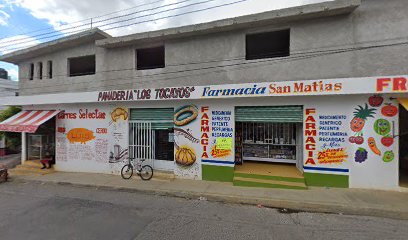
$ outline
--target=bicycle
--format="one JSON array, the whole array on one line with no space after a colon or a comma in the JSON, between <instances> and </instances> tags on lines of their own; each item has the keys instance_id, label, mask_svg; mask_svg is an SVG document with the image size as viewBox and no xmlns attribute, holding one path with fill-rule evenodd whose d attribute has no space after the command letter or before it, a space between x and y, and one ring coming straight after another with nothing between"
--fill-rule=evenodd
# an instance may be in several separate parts
<instances>
[{"instance_id":1,"label":"bicycle","mask_svg":"<svg viewBox=\"0 0 408 240\"><path fill-rule=\"evenodd\" d=\"M142 163L146 160L144 159L139 159L136 164L136 169L134 166L134 163L132 163L132 160L134 160L134 157L133 159L129 158L129 163L123 166L121 170L121 175L123 179L129 179L133 176L134 168L135 168L136 172L136 174L140 176L142 180L150 180L153 176L153 168L149 165L142 165Z\"/></svg>"}]
</instances>

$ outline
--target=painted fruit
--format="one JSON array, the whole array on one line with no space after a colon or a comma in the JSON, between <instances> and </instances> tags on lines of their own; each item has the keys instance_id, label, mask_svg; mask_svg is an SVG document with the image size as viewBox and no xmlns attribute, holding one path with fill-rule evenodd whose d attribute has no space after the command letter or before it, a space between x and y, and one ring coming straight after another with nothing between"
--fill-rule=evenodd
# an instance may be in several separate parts
<instances>
[{"instance_id":1,"label":"painted fruit","mask_svg":"<svg viewBox=\"0 0 408 240\"><path fill-rule=\"evenodd\" d=\"M375 113L376 109L372 108L369 108L367 102L364 107L358 105L358 107L354 109L355 111L353 112L354 116L350 123L350 129L354 132L359 132L363 129L366 122L367 118L373 118Z\"/></svg>"},{"instance_id":2,"label":"painted fruit","mask_svg":"<svg viewBox=\"0 0 408 240\"><path fill-rule=\"evenodd\" d=\"M194 151L188 147L180 147L180 148L176 150L175 159L177 164L184 166L189 166L195 163L196 159L196 155Z\"/></svg>"},{"instance_id":3,"label":"painted fruit","mask_svg":"<svg viewBox=\"0 0 408 240\"><path fill-rule=\"evenodd\" d=\"M374 123L374 131L378 134L382 136L385 136L389 134L391 130L391 124L388 120L382 119L377 119Z\"/></svg>"},{"instance_id":4,"label":"painted fruit","mask_svg":"<svg viewBox=\"0 0 408 240\"><path fill-rule=\"evenodd\" d=\"M361 163L367 160L368 154L367 150L363 148L358 148L358 149L355 154L355 162Z\"/></svg>"},{"instance_id":5,"label":"painted fruit","mask_svg":"<svg viewBox=\"0 0 408 240\"><path fill-rule=\"evenodd\" d=\"M355 117L354 117L350 123L350 127L352 131L357 132L363 131L361 130L363 129L365 124L365 120L361 118Z\"/></svg>"},{"instance_id":6,"label":"painted fruit","mask_svg":"<svg viewBox=\"0 0 408 240\"><path fill-rule=\"evenodd\" d=\"M382 97L379 95L374 95L370 97L369 98L369 102L370 106L375 107L379 107L383 102L383 97Z\"/></svg>"},{"instance_id":7,"label":"painted fruit","mask_svg":"<svg viewBox=\"0 0 408 240\"><path fill-rule=\"evenodd\" d=\"M349 139L350 144L351 143L355 143L356 139L356 137L355 136L351 136Z\"/></svg>"},{"instance_id":8,"label":"painted fruit","mask_svg":"<svg viewBox=\"0 0 408 240\"><path fill-rule=\"evenodd\" d=\"M361 136L357 136L355 139L355 143L359 145L363 144L364 142L364 138Z\"/></svg>"},{"instance_id":9,"label":"painted fruit","mask_svg":"<svg viewBox=\"0 0 408 240\"><path fill-rule=\"evenodd\" d=\"M390 147L394 142L394 139L393 138L389 136L386 136L381 139L381 143L386 147Z\"/></svg>"},{"instance_id":10,"label":"painted fruit","mask_svg":"<svg viewBox=\"0 0 408 240\"><path fill-rule=\"evenodd\" d=\"M385 105L387 106L382 107L381 112L384 116L388 117L392 117L396 116L398 112L398 108L396 106L389 104Z\"/></svg>"},{"instance_id":11,"label":"painted fruit","mask_svg":"<svg viewBox=\"0 0 408 240\"><path fill-rule=\"evenodd\" d=\"M385 162L389 162L393 161L395 156L394 155L393 151L386 151L383 156L383 161Z\"/></svg>"}]
</instances>

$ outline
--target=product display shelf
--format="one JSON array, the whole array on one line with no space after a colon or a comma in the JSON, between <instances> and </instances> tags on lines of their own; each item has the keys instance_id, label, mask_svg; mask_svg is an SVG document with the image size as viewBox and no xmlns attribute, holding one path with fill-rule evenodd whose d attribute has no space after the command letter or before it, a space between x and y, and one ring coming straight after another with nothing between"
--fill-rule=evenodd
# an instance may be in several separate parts
<instances>
[{"instance_id":1,"label":"product display shelf","mask_svg":"<svg viewBox=\"0 0 408 240\"><path fill-rule=\"evenodd\" d=\"M243 160L252 161L277 162L286 163L296 163L296 144L285 144L263 143L252 143L244 142L243 145L244 150L242 156L243 154Z\"/></svg>"}]
</instances>

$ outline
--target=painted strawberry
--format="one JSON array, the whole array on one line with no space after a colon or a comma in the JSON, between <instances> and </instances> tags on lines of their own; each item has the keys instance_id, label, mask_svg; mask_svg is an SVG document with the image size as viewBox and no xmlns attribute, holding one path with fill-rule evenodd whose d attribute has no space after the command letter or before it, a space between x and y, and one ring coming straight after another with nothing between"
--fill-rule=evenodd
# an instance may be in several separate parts
<instances>
[{"instance_id":1,"label":"painted strawberry","mask_svg":"<svg viewBox=\"0 0 408 240\"><path fill-rule=\"evenodd\" d=\"M361 163L367 160L368 154L367 150L363 148L358 148L358 149L355 154L355 162Z\"/></svg>"},{"instance_id":2,"label":"painted strawberry","mask_svg":"<svg viewBox=\"0 0 408 240\"><path fill-rule=\"evenodd\" d=\"M363 107L359 105L357 109L356 107L354 112L354 118L351 120L350 125L351 130L355 132L361 132L364 127L367 118L372 117L373 119L376 109L373 108L369 108L367 103L366 102L364 109Z\"/></svg>"},{"instance_id":3,"label":"painted strawberry","mask_svg":"<svg viewBox=\"0 0 408 240\"><path fill-rule=\"evenodd\" d=\"M370 106L374 107L378 107L382 104L384 99L379 95L374 95L369 97L369 102Z\"/></svg>"},{"instance_id":4,"label":"painted strawberry","mask_svg":"<svg viewBox=\"0 0 408 240\"><path fill-rule=\"evenodd\" d=\"M391 136L384 136L383 138L382 136L381 143L386 147L390 147L392 144L393 146L394 140Z\"/></svg>"}]
</instances>

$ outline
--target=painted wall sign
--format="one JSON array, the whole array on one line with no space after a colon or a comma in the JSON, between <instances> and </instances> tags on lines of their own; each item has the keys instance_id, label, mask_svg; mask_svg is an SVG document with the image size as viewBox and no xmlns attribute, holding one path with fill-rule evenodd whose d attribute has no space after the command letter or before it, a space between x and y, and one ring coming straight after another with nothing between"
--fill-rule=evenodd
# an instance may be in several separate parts
<instances>
[{"instance_id":1,"label":"painted wall sign","mask_svg":"<svg viewBox=\"0 0 408 240\"><path fill-rule=\"evenodd\" d=\"M220 150L231 150L233 148L233 144L232 139L231 137L228 138L220 137L216 139L216 148Z\"/></svg>"},{"instance_id":2,"label":"painted wall sign","mask_svg":"<svg viewBox=\"0 0 408 240\"><path fill-rule=\"evenodd\" d=\"M78 112L67 112L63 111L58 114L57 117L59 119L100 119L102 120L106 118L106 113L101 111L98 109L92 109L94 110L86 109L79 109Z\"/></svg>"},{"instance_id":3,"label":"painted wall sign","mask_svg":"<svg viewBox=\"0 0 408 240\"><path fill-rule=\"evenodd\" d=\"M3 105L22 105L45 104L74 103L139 101L193 99L231 98L242 97L294 96L314 96L333 95L356 94L408 93L408 75L401 76L374 77L356 78L326 79L291 81L279 81L255 83L231 84L200 86L174 87L138 89L116 90L90 92L70 93L9 97L1 99Z\"/></svg>"},{"instance_id":4,"label":"painted wall sign","mask_svg":"<svg viewBox=\"0 0 408 240\"><path fill-rule=\"evenodd\" d=\"M200 132L201 120L199 116L199 107L192 105L182 105L182 106L175 108L173 117L174 123L174 158L176 163L174 171L175 175L179 178L201 180L201 141L202 141Z\"/></svg>"},{"instance_id":5,"label":"painted wall sign","mask_svg":"<svg viewBox=\"0 0 408 240\"><path fill-rule=\"evenodd\" d=\"M305 148L307 156L305 163L305 165L314 165L316 164L315 157L316 143L317 131L315 115L316 113L316 109L312 108L307 108L309 109L305 109L305 118L306 116L304 132L305 132Z\"/></svg>"},{"instance_id":6,"label":"painted wall sign","mask_svg":"<svg viewBox=\"0 0 408 240\"><path fill-rule=\"evenodd\" d=\"M71 144L77 142L83 144L94 139L95 139L95 137L92 131L85 128L72 128L67 134L67 138Z\"/></svg>"},{"instance_id":7,"label":"painted wall sign","mask_svg":"<svg viewBox=\"0 0 408 240\"><path fill-rule=\"evenodd\" d=\"M123 90L98 92L98 97L93 101L125 101L148 100L185 99L222 98L245 97L280 96L324 95L355 94L386 93L395 93L408 92L408 88L407 77L397 77L389 78L373 77L371 78L358 78L336 79L316 80L273 82L233 84L172 88L150 89Z\"/></svg>"},{"instance_id":8,"label":"painted wall sign","mask_svg":"<svg viewBox=\"0 0 408 240\"><path fill-rule=\"evenodd\" d=\"M64 171L85 171L90 172L113 173L118 174L126 159L128 154L128 132L127 109L122 107L103 106L93 107L66 107L63 112L58 115L56 121L56 159L58 169Z\"/></svg>"},{"instance_id":9,"label":"painted wall sign","mask_svg":"<svg viewBox=\"0 0 408 240\"><path fill-rule=\"evenodd\" d=\"M195 87L166 87L168 88L146 89L124 90L120 90L104 91L98 92L98 102L113 101L124 101L145 100L149 100L172 99L187 99L191 97L191 93L195 91Z\"/></svg>"}]
</instances>

